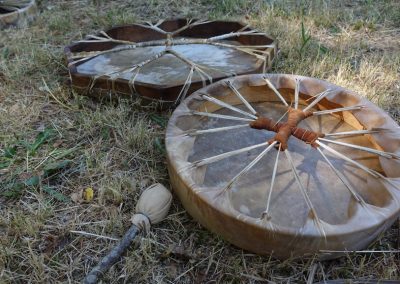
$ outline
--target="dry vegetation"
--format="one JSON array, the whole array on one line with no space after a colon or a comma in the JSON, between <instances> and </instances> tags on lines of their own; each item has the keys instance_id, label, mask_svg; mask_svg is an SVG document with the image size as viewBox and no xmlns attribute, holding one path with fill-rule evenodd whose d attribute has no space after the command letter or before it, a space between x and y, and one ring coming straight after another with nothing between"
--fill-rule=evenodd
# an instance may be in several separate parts
<instances>
[{"instance_id":1,"label":"dry vegetation","mask_svg":"<svg viewBox=\"0 0 400 284\"><path fill-rule=\"evenodd\" d=\"M400 3L396 1L336 1L324 0L288 2L284 1L204 0L195 3L189 0L91 1L39 1L41 14L28 29L7 29L0 32L0 283L51 283L60 282L77 283L116 242L111 240L80 235L70 231L83 231L119 239L127 228L139 192L155 181L169 185L165 162L164 132L169 113L156 111L153 107L141 107L134 101L100 101L76 95L70 88L62 50L65 45L90 33L118 24L142 20L177 17L226 18L245 21L277 38L281 48L280 58L271 72L301 74L321 78L357 91L390 113L396 120L400 121ZM234 247L200 226L185 212L178 199L174 201L170 216L160 225L154 227L150 235L140 237L137 248L131 248L124 259L114 266L104 278L106 283L302 283L327 279L400 279L399 254L400 230L399 221L368 249L388 252L368 253L353 253L334 261L318 262L315 258L282 261L254 255ZM70 200L70 195L88 187L94 188L95 198L91 203L77 204Z\"/></svg>"}]
</instances>

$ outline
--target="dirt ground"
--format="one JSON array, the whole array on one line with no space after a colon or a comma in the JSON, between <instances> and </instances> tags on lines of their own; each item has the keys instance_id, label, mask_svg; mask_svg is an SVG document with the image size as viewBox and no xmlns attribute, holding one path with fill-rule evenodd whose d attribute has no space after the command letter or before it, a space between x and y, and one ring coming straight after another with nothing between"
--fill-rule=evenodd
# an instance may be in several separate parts
<instances>
[{"instance_id":1,"label":"dirt ground","mask_svg":"<svg viewBox=\"0 0 400 284\"><path fill-rule=\"evenodd\" d=\"M0 283L78 283L123 234L130 224L130 218L140 192L152 183L159 182L169 187L164 144L164 134L170 111L158 111L153 107L143 107L133 100L101 101L78 95L71 89L63 52L64 46L83 37L119 24L178 17L241 20L279 40L280 55L270 72L277 73L291 73L320 78L353 90L366 97L389 113L396 121L400 122L400 2L395 0L366 1L285 1L205 0L194 2L186 0L88 1L44 1L38 1L40 15L27 29L10 28L0 31ZM178 199L174 198L170 214L164 222L153 227L151 233L138 238L135 246L105 275L103 283L309 283L331 279L400 279L400 220L368 248L375 253L352 253L335 260L319 262L316 258L277 260L272 257L261 257L236 248L202 227L185 212ZM70 196L88 188L94 189L94 199L86 203L75 203ZM84 236L76 230L104 236L100 238Z\"/></svg>"}]
</instances>

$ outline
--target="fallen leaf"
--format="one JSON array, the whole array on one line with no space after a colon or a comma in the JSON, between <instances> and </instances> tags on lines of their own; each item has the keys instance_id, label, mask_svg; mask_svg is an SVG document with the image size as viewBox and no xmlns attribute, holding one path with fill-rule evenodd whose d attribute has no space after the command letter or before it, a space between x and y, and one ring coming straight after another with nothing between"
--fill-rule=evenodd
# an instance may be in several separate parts
<instances>
[{"instance_id":1,"label":"fallen leaf","mask_svg":"<svg viewBox=\"0 0 400 284\"><path fill-rule=\"evenodd\" d=\"M56 140L53 144L53 147L56 148L57 148L62 145L64 141L60 139Z\"/></svg>"},{"instance_id":2,"label":"fallen leaf","mask_svg":"<svg viewBox=\"0 0 400 284\"><path fill-rule=\"evenodd\" d=\"M71 200L76 203L80 203L84 202L83 195L83 189L82 189L77 192L72 193L70 196Z\"/></svg>"},{"instance_id":3,"label":"fallen leaf","mask_svg":"<svg viewBox=\"0 0 400 284\"><path fill-rule=\"evenodd\" d=\"M54 252L59 250L63 248L69 243L69 239L66 235L62 235L58 236L56 235L50 234L43 237L41 244L39 244L39 250L43 253L47 255L48 257L52 255Z\"/></svg>"},{"instance_id":4,"label":"fallen leaf","mask_svg":"<svg viewBox=\"0 0 400 284\"><path fill-rule=\"evenodd\" d=\"M92 188L91 187L87 187L89 188L86 188L83 194L83 197L86 202L88 202L92 201L94 196L94 192Z\"/></svg>"},{"instance_id":5,"label":"fallen leaf","mask_svg":"<svg viewBox=\"0 0 400 284\"><path fill-rule=\"evenodd\" d=\"M70 195L71 200L76 203L87 203L92 201L94 197L94 192L93 188L89 187L88 188L79 190L80 191L75 192Z\"/></svg>"},{"instance_id":6,"label":"fallen leaf","mask_svg":"<svg viewBox=\"0 0 400 284\"><path fill-rule=\"evenodd\" d=\"M184 246L181 244L177 244L173 245L170 245L168 248L161 256L162 259L168 258L172 257L178 260L182 260L189 261L195 257L189 248Z\"/></svg>"}]
</instances>

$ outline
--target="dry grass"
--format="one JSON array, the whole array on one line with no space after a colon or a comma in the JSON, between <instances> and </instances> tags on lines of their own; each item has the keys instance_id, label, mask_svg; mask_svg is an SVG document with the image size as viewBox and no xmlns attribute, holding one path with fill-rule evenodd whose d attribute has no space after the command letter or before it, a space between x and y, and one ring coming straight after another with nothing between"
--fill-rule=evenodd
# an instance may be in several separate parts
<instances>
[{"instance_id":1,"label":"dry grass","mask_svg":"<svg viewBox=\"0 0 400 284\"><path fill-rule=\"evenodd\" d=\"M400 4L396 1L332 1L326 0L301 2L263 1L229 0L200 2L167 0L135 1L130 4L126 1L73 1L38 1L42 14L30 28L23 30L8 29L0 33L0 283L43 283L66 282L77 283L114 244L111 240L92 238L71 233L71 229L119 238L127 228L139 192L154 181L168 185L163 138L168 112L158 112L152 107L142 108L136 101L99 101L75 95L68 85L68 76L62 53L63 46L88 34L115 24L128 23L138 20L180 16L236 19L246 21L278 38L281 47L280 60L274 67L273 72L294 73L322 78L354 90L367 97L387 111L398 121L400 120L400 42ZM385 253L354 253L333 261L319 262L313 259L279 261L272 258L253 255L232 246L207 231L190 218L176 199L168 219L153 229L151 234L138 240L140 246L131 249L125 258L112 268L104 279L105 283L305 283L314 268L313 281L342 278L361 278L400 279L399 254L399 221L368 249L394 251ZM75 204L69 199L71 194L87 187L92 187L96 193L94 201L87 204ZM301 22L311 39L305 43L301 35Z\"/></svg>"}]
</instances>

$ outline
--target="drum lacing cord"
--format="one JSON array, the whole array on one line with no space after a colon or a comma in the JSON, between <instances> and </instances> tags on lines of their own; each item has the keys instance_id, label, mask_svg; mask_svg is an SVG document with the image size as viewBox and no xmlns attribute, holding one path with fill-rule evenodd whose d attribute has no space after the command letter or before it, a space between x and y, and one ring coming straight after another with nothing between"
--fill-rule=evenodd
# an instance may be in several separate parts
<instances>
[{"instance_id":1,"label":"drum lacing cord","mask_svg":"<svg viewBox=\"0 0 400 284\"><path fill-rule=\"evenodd\" d=\"M265 117L260 116L254 121L249 123L250 127L257 129L264 129L270 131L276 132L276 135L272 139L268 141L270 144L274 141L278 141L281 145L281 150L284 151L287 147L288 140L292 135L300 140L301 140L315 148L319 146L315 141L320 137L326 136L322 133L316 132L298 127L296 126L304 119L313 115L313 112L298 110L300 109L289 108L288 114L288 118L286 122L277 122L272 119Z\"/></svg>"}]
</instances>

